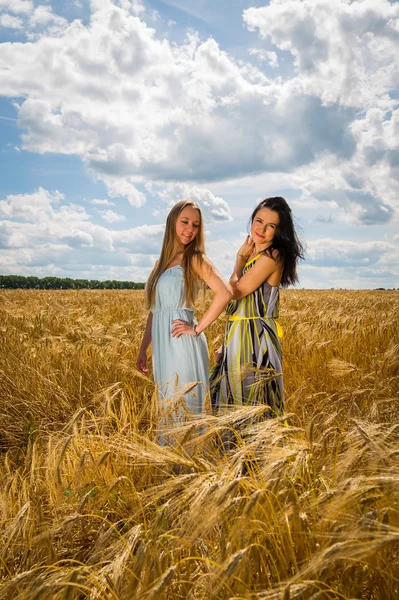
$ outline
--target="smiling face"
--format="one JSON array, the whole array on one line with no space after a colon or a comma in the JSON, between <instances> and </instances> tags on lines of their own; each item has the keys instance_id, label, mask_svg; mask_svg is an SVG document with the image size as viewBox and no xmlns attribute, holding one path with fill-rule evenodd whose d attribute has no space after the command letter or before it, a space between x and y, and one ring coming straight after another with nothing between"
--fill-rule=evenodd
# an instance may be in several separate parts
<instances>
[{"instance_id":1,"label":"smiling face","mask_svg":"<svg viewBox=\"0 0 399 600\"><path fill-rule=\"evenodd\" d=\"M263 249L269 246L273 240L280 222L279 213L268 208L261 208L255 215L251 227L251 236L257 248Z\"/></svg>"},{"instance_id":2,"label":"smiling face","mask_svg":"<svg viewBox=\"0 0 399 600\"><path fill-rule=\"evenodd\" d=\"M181 211L177 218L175 229L177 238L179 242L183 246L187 246L196 236L199 230L201 219L200 213L198 209L188 206Z\"/></svg>"}]
</instances>

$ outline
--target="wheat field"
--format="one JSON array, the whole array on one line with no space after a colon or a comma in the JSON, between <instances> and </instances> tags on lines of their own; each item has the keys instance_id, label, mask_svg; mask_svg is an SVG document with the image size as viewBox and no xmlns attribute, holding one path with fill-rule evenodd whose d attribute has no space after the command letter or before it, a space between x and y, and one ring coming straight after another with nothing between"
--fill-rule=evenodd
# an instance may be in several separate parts
<instances>
[{"instance_id":1,"label":"wheat field","mask_svg":"<svg viewBox=\"0 0 399 600\"><path fill-rule=\"evenodd\" d=\"M134 370L146 316L142 291L0 291L0 557L0 600L75 600L268 599L399 599L399 291L283 291L281 300L286 404L285 418L261 420L262 407L246 408L218 417L206 415L200 433L194 437L190 422L176 433L176 446L161 449L156 443L156 400L153 381ZM207 332L210 353L220 341L225 326L222 317ZM227 452L220 441L227 431L236 440Z\"/></svg>"}]
</instances>

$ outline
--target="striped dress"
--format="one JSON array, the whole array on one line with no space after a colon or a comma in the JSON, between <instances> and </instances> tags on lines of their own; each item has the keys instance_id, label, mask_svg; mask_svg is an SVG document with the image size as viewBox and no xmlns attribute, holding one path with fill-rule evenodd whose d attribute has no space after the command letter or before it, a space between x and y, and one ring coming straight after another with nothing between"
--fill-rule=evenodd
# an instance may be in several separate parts
<instances>
[{"instance_id":1,"label":"striped dress","mask_svg":"<svg viewBox=\"0 0 399 600\"><path fill-rule=\"evenodd\" d=\"M211 372L210 379L212 409L216 411L226 405L240 406L245 404L252 405L261 403L269 405L271 409L270 417L281 414L284 409L284 394L282 370L282 353L280 339L282 331L277 321L279 306L279 288L264 282L258 289L242 299L230 301L226 309L228 320L224 339L222 359L220 363L215 365ZM243 274L247 273L253 266L260 255L257 255L244 266Z\"/></svg>"}]
</instances>

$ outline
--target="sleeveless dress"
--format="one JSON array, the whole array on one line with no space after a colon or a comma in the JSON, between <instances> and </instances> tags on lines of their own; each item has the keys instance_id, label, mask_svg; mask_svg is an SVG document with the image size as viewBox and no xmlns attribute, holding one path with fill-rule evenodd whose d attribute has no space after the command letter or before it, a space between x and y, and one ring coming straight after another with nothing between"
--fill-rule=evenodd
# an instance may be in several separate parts
<instances>
[{"instance_id":1,"label":"sleeveless dress","mask_svg":"<svg viewBox=\"0 0 399 600\"><path fill-rule=\"evenodd\" d=\"M227 405L239 406L243 405L266 404L271 408L270 416L277 416L284 411L284 392L282 372L282 352L280 340L282 330L277 321L279 308L279 288L264 282L258 289L242 299L230 301L226 309L229 318L224 339L222 359L211 371L210 378L212 407L214 411ZM253 267L260 254L245 264L243 275Z\"/></svg>"},{"instance_id":2,"label":"sleeveless dress","mask_svg":"<svg viewBox=\"0 0 399 600\"><path fill-rule=\"evenodd\" d=\"M204 411L205 396L209 390L208 381L209 367L207 342L203 332L197 337L182 335L178 338L172 337L171 332L173 326L172 320L181 319L195 325L194 308L185 306L184 301L184 274L183 269L179 264L164 271L157 282L154 307L151 309L153 314L152 327L152 358L154 379L157 386L160 412L160 431L159 442L163 444L168 443L162 435L162 429L171 427L184 421L185 416L201 415ZM184 390L191 386L187 384L199 382L193 389L184 394Z\"/></svg>"}]
</instances>

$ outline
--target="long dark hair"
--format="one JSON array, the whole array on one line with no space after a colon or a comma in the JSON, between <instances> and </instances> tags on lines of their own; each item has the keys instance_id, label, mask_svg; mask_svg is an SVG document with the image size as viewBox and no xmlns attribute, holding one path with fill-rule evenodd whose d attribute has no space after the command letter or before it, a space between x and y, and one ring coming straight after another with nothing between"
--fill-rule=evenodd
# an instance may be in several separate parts
<instances>
[{"instance_id":1,"label":"long dark hair","mask_svg":"<svg viewBox=\"0 0 399 600\"><path fill-rule=\"evenodd\" d=\"M294 284L298 282L297 267L297 262L304 259L304 248L302 243L298 237L295 230L291 209L286 201L283 197L269 197L258 204L251 215L250 222L252 224L258 211L263 208L267 208L278 213L280 221L274 238L270 246L264 252L273 259L273 251L278 251L278 260L281 260L283 267L281 282L281 286L286 287Z\"/></svg>"}]
</instances>

